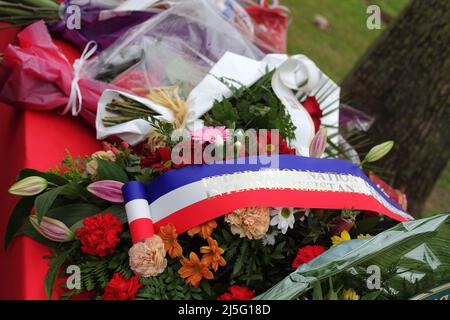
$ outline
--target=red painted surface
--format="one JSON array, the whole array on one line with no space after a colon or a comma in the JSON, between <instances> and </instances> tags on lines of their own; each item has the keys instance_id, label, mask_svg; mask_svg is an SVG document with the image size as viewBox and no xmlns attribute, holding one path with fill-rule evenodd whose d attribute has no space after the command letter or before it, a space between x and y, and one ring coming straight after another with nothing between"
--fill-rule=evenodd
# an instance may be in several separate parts
<instances>
[{"instance_id":1,"label":"red painted surface","mask_svg":"<svg viewBox=\"0 0 450 320\"><path fill-rule=\"evenodd\" d=\"M18 198L8 194L7 190L14 181L17 174L21 168L29 168L44 170L56 166L64 158L66 148L74 155L88 155L100 149L102 145L95 138L95 130L87 125L83 120L67 116L62 116L54 112L37 112L20 110L0 102L0 217L0 299L46 299L43 283L48 268L47 261L42 258L49 253L48 248L28 238L20 236L14 239L9 249L5 252L3 248L4 236L8 219ZM9 29L0 31L0 51L14 41L16 30ZM78 51L66 44L55 41L71 62L79 56ZM0 70L0 87L8 73L3 66Z\"/></svg>"}]
</instances>

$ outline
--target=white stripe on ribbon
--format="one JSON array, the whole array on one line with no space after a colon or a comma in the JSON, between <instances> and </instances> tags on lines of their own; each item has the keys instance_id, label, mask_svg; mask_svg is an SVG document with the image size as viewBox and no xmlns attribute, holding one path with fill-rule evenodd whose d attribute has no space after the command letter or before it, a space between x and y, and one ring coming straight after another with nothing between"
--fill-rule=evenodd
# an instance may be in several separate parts
<instances>
[{"instance_id":1,"label":"white stripe on ribbon","mask_svg":"<svg viewBox=\"0 0 450 320\"><path fill-rule=\"evenodd\" d=\"M135 220L144 218L147 219L152 219L148 202L146 199L135 199L125 204L125 211L126 209L128 223L130 223L134 221Z\"/></svg>"},{"instance_id":2,"label":"white stripe on ribbon","mask_svg":"<svg viewBox=\"0 0 450 320\"><path fill-rule=\"evenodd\" d=\"M392 205L362 178L344 174L329 174L336 178L336 181L325 181L314 178L312 174L308 172L289 170L272 169L270 170L241 172L232 174L207 178L188 184L173 190L155 200L149 205L152 218L155 223L186 207L220 194L243 191L251 189L286 189L310 191L322 191L346 193L355 193L369 195L373 197L380 203L389 210L394 213L409 220L413 219L410 215L406 214ZM355 192L349 190L350 185ZM321 175L327 175L325 172Z\"/></svg>"}]
</instances>

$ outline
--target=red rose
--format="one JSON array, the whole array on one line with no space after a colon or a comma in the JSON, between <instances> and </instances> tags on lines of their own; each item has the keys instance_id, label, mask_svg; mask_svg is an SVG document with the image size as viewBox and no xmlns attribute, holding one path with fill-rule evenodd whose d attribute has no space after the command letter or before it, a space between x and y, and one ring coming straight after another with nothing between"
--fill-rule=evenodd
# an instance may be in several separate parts
<instances>
[{"instance_id":1,"label":"red rose","mask_svg":"<svg viewBox=\"0 0 450 320\"><path fill-rule=\"evenodd\" d=\"M299 249L295 258L292 264L292 268L297 269L299 266L312 260L326 251L326 248L319 245L308 245Z\"/></svg>"},{"instance_id":2,"label":"red rose","mask_svg":"<svg viewBox=\"0 0 450 320\"><path fill-rule=\"evenodd\" d=\"M108 283L105 288L102 297L103 300L134 300L138 290L142 285L138 281L138 276L134 276L128 279L126 279L118 273L115 273L112 279Z\"/></svg>"},{"instance_id":3,"label":"red rose","mask_svg":"<svg viewBox=\"0 0 450 320\"><path fill-rule=\"evenodd\" d=\"M156 168L161 173L165 171L168 171L182 167L184 165L175 165L171 158L172 150L168 147L159 147L153 152L148 153L141 161L140 164L142 168Z\"/></svg>"},{"instance_id":4,"label":"red rose","mask_svg":"<svg viewBox=\"0 0 450 320\"><path fill-rule=\"evenodd\" d=\"M98 214L95 216L88 217L83 220L84 227L76 230L76 235L80 240L82 245L81 249L83 252L88 254L102 257L115 251L116 246L120 240L117 234L122 232L122 222L111 213L105 213L103 214Z\"/></svg>"},{"instance_id":5,"label":"red rose","mask_svg":"<svg viewBox=\"0 0 450 320\"><path fill-rule=\"evenodd\" d=\"M310 115L313 121L315 128L315 132L316 132L320 129L321 119L323 115L320 105L317 100L315 96L309 96L302 102L301 103L308 112Z\"/></svg>"},{"instance_id":6,"label":"red rose","mask_svg":"<svg viewBox=\"0 0 450 320\"><path fill-rule=\"evenodd\" d=\"M153 152L148 152L146 153L144 158L142 158L140 164L142 168L145 168L150 167L154 164L159 163L162 161L162 154L166 155L165 148L155 148L157 149Z\"/></svg>"},{"instance_id":7,"label":"red rose","mask_svg":"<svg viewBox=\"0 0 450 320\"><path fill-rule=\"evenodd\" d=\"M237 285L233 285L228 288L228 292L226 292L221 295L216 299L219 300L251 300L255 295L255 290L249 290L249 289L245 287L241 287Z\"/></svg>"}]
</instances>

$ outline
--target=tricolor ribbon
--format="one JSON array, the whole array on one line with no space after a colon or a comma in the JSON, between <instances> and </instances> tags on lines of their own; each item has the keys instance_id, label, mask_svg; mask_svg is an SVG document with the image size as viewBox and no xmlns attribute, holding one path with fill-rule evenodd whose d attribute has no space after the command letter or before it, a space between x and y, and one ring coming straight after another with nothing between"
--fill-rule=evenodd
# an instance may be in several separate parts
<instances>
[{"instance_id":1,"label":"tricolor ribbon","mask_svg":"<svg viewBox=\"0 0 450 320\"><path fill-rule=\"evenodd\" d=\"M253 206L308 208L368 210L380 213L399 221L404 221L414 219L376 186L370 180L356 165L344 160L302 157L291 155L272 155L265 156L241 158L242 163L236 163L236 159L229 162L189 166L164 173L146 186L140 182L132 182L125 185L123 189L133 242L139 241L153 235L153 229L149 229L151 224L157 230L162 226L172 223L179 233L238 209ZM275 168L272 163L278 163Z\"/></svg>"}]
</instances>

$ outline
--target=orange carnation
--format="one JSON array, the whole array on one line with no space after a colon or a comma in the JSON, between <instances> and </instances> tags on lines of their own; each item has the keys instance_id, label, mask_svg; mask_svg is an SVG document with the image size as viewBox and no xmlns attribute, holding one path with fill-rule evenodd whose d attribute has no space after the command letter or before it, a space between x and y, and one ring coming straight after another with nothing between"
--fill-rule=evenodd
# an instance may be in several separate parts
<instances>
[{"instance_id":1,"label":"orange carnation","mask_svg":"<svg viewBox=\"0 0 450 320\"><path fill-rule=\"evenodd\" d=\"M159 232L159 236L163 239L164 244L164 248L171 258L180 257L182 257L183 253L183 252L182 248L178 242L177 237L176 229L172 223L170 223L165 226L160 228Z\"/></svg>"},{"instance_id":2,"label":"orange carnation","mask_svg":"<svg viewBox=\"0 0 450 320\"><path fill-rule=\"evenodd\" d=\"M209 246L201 246L200 251L203 255L201 261L205 263L209 266L211 266L214 271L217 271L218 267L218 265L223 266L227 265L225 260L221 255L224 253L224 249L220 248L216 240L215 240L210 237L207 240Z\"/></svg>"},{"instance_id":3,"label":"orange carnation","mask_svg":"<svg viewBox=\"0 0 450 320\"><path fill-rule=\"evenodd\" d=\"M188 259L185 258L181 260L182 267L178 271L179 275L185 280L186 285L190 285L194 287L198 287L200 283L203 278L209 279L213 279L214 277L213 273L209 270L209 266L205 263L200 260L196 253L191 252Z\"/></svg>"},{"instance_id":4,"label":"orange carnation","mask_svg":"<svg viewBox=\"0 0 450 320\"><path fill-rule=\"evenodd\" d=\"M197 234L204 239L206 239L211 236L212 233L217 226L216 220L212 220L200 225L193 228L188 231L188 235L192 237L196 234Z\"/></svg>"}]
</instances>

